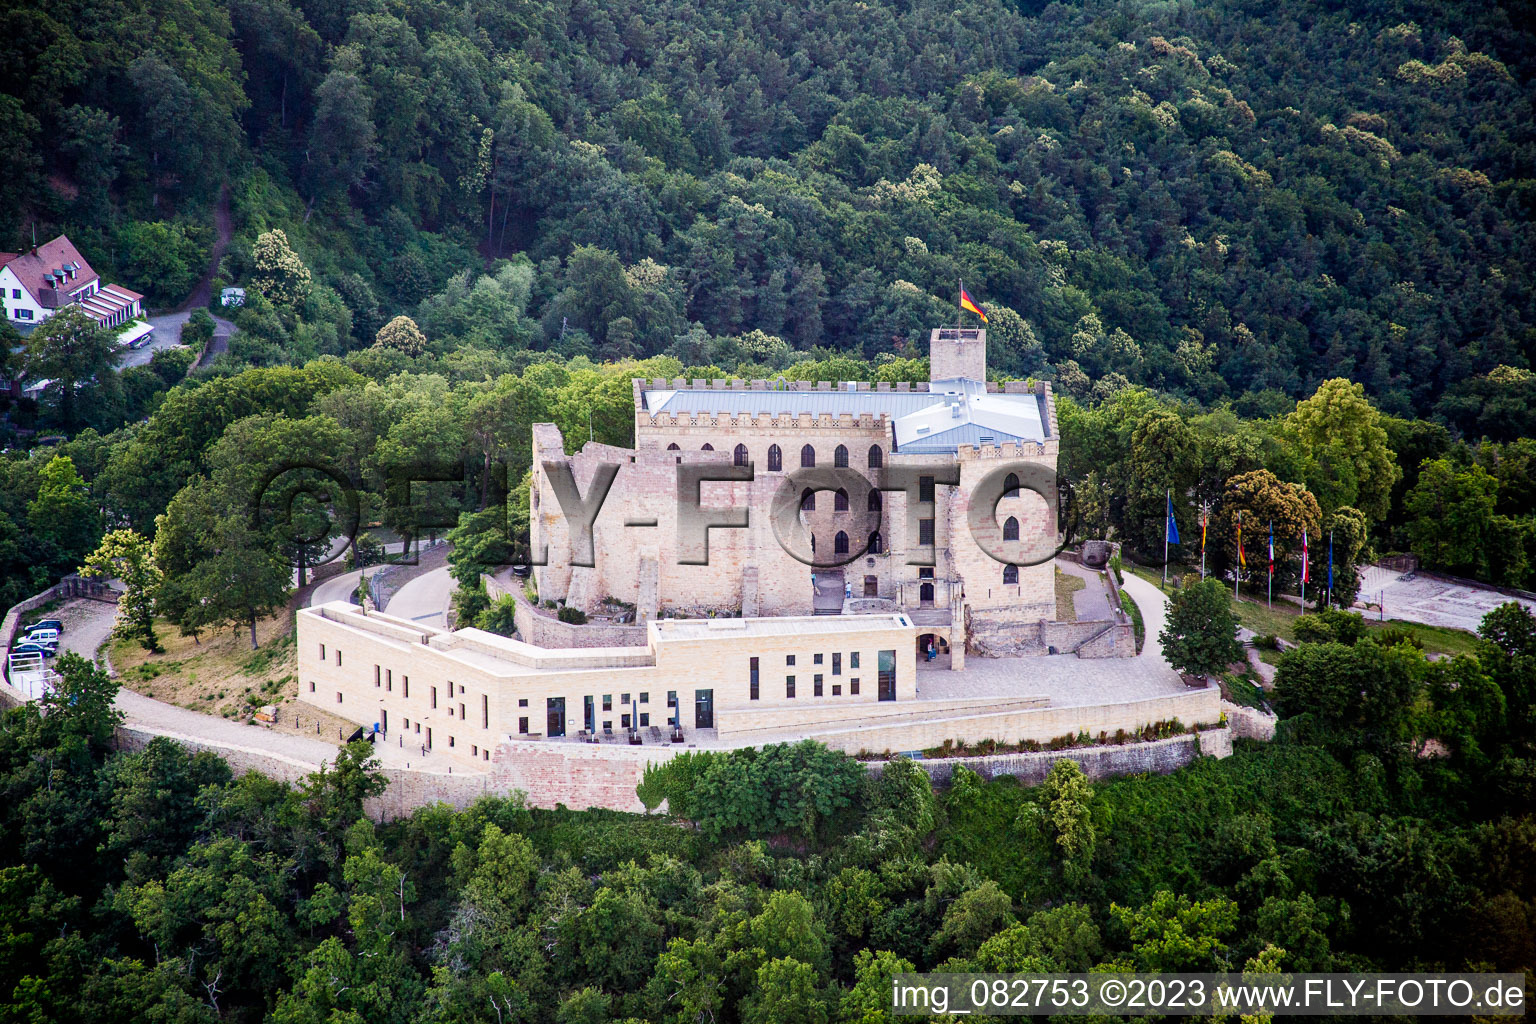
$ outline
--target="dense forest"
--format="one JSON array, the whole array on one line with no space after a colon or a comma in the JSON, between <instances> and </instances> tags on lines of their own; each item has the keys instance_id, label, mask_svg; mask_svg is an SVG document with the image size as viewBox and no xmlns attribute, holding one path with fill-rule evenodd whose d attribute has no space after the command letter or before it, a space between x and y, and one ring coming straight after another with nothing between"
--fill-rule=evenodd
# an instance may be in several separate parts
<instances>
[{"instance_id":1,"label":"dense forest","mask_svg":"<svg viewBox=\"0 0 1536 1024\"><path fill-rule=\"evenodd\" d=\"M1066 759L1036 788L957 769L951 786L936 793L913 761L888 761L880 774L814 744L689 754L647 774L639 795L669 815L527 810L520 799L487 799L460 813L439 805L384 824L363 817L364 802L383 787L363 742L341 751L335 764L292 788L158 739L140 751L110 750L115 685L86 661L65 655L63 685L42 703L4 712L0 735L0 1019L318 1024L383 1024L649 1021L658 1024L882 1024L891 971L1512 970L1536 967L1536 832L1531 781L1536 693L1536 618L1509 604L1486 618L1476 654L1433 663L1404 639L1366 635L1357 616L1317 616L1323 629L1282 661L1274 695L1282 716L1280 738L1172 773L1092 783Z\"/></svg>"},{"instance_id":2,"label":"dense forest","mask_svg":"<svg viewBox=\"0 0 1536 1024\"><path fill-rule=\"evenodd\" d=\"M1456 431L1505 441L1530 431L1533 392L1536 120L1530 97L1533 13L1526 4L1160 2L768 3L529 3L354 0L103 0L74 18L25 2L0 12L0 242L15 246L65 230L99 267L167 306L180 301L205 267L225 190L235 232L217 283L256 284L262 298L244 314L234 364L297 362L366 345L395 313L433 320L435 292L471 296L473 316L436 320L432 343L614 359L670 354L691 365L715 342L746 349L746 361L778 370L819 348L863 357L920 355L927 328L951 316L957 278L990 308L997 371L1051 377L1069 394L1141 383L1163 393L1260 415L1338 375L1358 380L1385 413L1436 417ZM271 269L289 244L313 274L298 290Z\"/></svg>"}]
</instances>

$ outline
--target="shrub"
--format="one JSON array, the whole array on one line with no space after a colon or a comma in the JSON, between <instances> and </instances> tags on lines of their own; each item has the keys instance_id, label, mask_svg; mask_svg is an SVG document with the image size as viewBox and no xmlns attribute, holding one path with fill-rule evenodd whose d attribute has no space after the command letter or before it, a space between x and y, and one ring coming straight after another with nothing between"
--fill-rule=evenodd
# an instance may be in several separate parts
<instances>
[{"instance_id":1,"label":"shrub","mask_svg":"<svg viewBox=\"0 0 1536 1024\"><path fill-rule=\"evenodd\" d=\"M1297 641L1305 643L1340 643L1352 646L1366 635L1366 626L1362 615L1335 609L1321 611L1302 615L1295 621L1294 634Z\"/></svg>"},{"instance_id":2,"label":"shrub","mask_svg":"<svg viewBox=\"0 0 1536 1024\"><path fill-rule=\"evenodd\" d=\"M557 614L558 619L562 622L579 625L586 624L588 620L586 613L578 608L566 606L560 608Z\"/></svg>"}]
</instances>

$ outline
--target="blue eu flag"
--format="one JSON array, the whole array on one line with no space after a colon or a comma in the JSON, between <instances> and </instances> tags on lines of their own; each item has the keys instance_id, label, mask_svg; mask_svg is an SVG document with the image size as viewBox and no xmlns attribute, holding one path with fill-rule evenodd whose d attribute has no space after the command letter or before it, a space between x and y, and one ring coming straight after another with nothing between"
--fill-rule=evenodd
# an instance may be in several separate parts
<instances>
[{"instance_id":1,"label":"blue eu flag","mask_svg":"<svg viewBox=\"0 0 1536 1024\"><path fill-rule=\"evenodd\" d=\"M1171 496L1167 496L1167 502L1166 523L1165 540L1171 544L1178 544L1180 541L1178 530L1171 502Z\"/></svg>"}]
</instances>

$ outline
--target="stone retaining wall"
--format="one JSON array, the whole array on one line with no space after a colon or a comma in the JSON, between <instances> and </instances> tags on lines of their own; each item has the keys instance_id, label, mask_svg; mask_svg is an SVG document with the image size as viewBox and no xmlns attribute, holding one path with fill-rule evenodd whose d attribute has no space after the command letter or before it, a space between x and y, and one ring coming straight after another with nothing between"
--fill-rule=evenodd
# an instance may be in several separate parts
<instances>
[{"instance_id":1,"label":"stone retaining wall","mask_svg":"<svg viewBox=\"0 0 1536 1024\"><path fill-rule=\"evenodd\" d=\"M1223 700L1221 706L1234 736L1240 738L1269 741L1274 738L1277 719L1257 708L1242 706Z\"/></svg>"},{"instance_id":2,"label":"stone retaining wall","mask_svg":"<svg viewBox=\"0 0 1536 1024\"><path fill-rule=\"evenodd\" d=\"M535 646L549 648L644 647L648 641L646 626L631 624L625 625L601 623L581 625L566 623L534 609L519 588L514 588L490 575L483 575L483 580L488 594L494 602L503 596L512 596L515 600L514 620L520 639Z\"/></svg>"},{"instance_id":3,"label":"stone retaining wall","mask_svg":"<svg viewBox=\"0 0 1536 1024\"><path fill-rule=\"evenodd\" d=\"M938 759L921 759L913 762L925 770L937 785L949 785L957 766L966 767L988 780L1005 775L1012 776L1027 784L1037 784L1044 780L1055 762L1064 758L1075 760L1090 779L1097 780L1126 775L1147 773L1166 774L1188 765L1202 755L1225 757L1231 753L1231 738L1227 729L1220 728L1153 741L1115 745ZM865 767L876 777L883 771L884 762L871 762Z\"/></svg>"}]
</instances>

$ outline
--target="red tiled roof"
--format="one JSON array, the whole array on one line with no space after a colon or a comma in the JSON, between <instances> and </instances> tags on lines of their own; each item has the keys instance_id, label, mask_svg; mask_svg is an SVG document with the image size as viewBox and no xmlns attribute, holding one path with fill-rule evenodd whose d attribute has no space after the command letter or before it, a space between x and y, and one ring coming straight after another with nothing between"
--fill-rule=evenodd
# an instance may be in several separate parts
<instances>
[{"instance_id":1,"label":"red tiled roof","mask_svg":"<svg viewBox=\"0 0 1536 1024\"><path fill-rule=\"evenodd\" d=\"M98 277L67 237L62 235L33 250L20 254L3 264L17 277L33 298L42 305L42 291L56 287L46 276L49 272L64 269L69 263L78 265L73 281L66 279L57 286L66 296L89 284Z\"/></svg>"},{"instance_id":2,"label":"red tiled roof","mask_svg":"<svg viewBox=\"0 0 1536 1024\"><path fill-rule=\"evenodd\" d=\"M112 292L133 301L142 300L143 295L126 288L118 284L114 283L102 286L101 291L106 292Z\"/></svg>"},{"instance_id":3,"label":"red tiled roof","mask_svg":"<svg viewBox=\"0 0 1536 1024\"><path fill-rule=\"evenodd\" d=\"M5 252L0 252L0 268L2 268L11 261L15 259L20 254Z\"/></svg>"}]
</instances>

